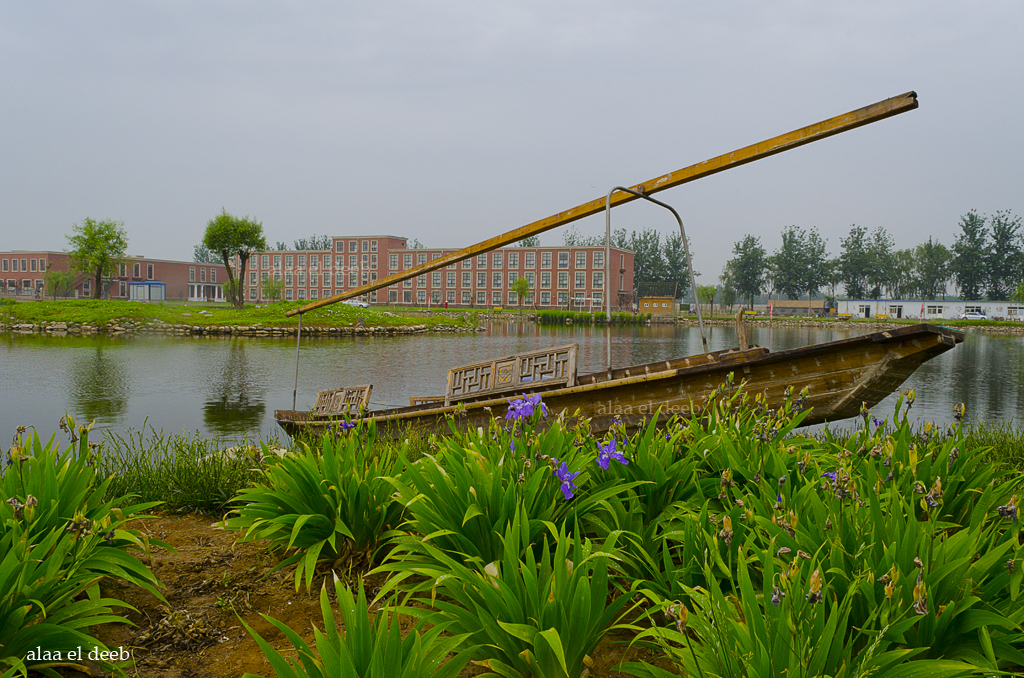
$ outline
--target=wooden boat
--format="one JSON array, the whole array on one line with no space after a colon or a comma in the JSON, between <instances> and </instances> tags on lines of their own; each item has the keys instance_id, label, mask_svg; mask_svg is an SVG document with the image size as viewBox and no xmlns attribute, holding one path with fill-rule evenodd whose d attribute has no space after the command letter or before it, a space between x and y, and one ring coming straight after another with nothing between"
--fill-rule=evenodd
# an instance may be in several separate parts
<instances>
[{"instance_id":1,"label":"wooden boat","mask_svg":"<svg viewBox=\"0 0 1024 678\"><path fill-rule=\"evenodd\" d=\"M803 424L814 424L857 416L864 404L870 408L894 391L924 362L963 342L963 332L929 324L919 324L810 346L774 352L762 347L737 348L578 376L574 375L575 345L525 354L453 369L449 374L447 394L416 405L375 411L365 410L363 416L376 422L380 435L399 439L414 430L424 433L447 430L446 416L456 415L462 427L487 427L492 418L505 416L509 398L525 393L540 393L552 415L562 411L588 418L595 433L605 432L617 418L632 430L651 418L656 410L664 423L674 414L687 415L732 375L735 383L743 382L750 393L766 393L769 408L781 407L787 387L792 386L795 393L808 388L807 404L813 408ZM329 413L280 410L274 416L286 432L322 432L333 420ZM502 365L514 366L505 384L499 384ZM545 366L551 376L535 380L538 364ZM466 388L466 383L477 383L481 388Z\"/></svg>"},{"instance_id":2,"label":"wooden boat","mask_svg":"<svg viewBox=\"0 0 1024 678\"><path fill-rule=\"evenodd\" d=\"M312 412L295 411L298 368L292 410L276 410L275 419L289 433L322 430L349 411L376 420L380 432L397 438L411 428L426 432L447 429L446 416L456 414L464 426L486 426L493 417L505 416L508 397L522 393L541 394L549 408L588 417L595 432L605 431L616 418L633 428L658 411L665 420L674 414L686 414L732 375L753 391L767 393L769 407L779 407L787 387L809 390L808 403L813 409L805 424L843 419L858 414L864 402L871 407L897 388L922 363L963 341L963 333L930 325L917 325L818 345L772 353L763 347L747 347L742 324L738 317L739 348L612 370L609 347L608 370L577 377L575 363L576 346L562 347L460 367L450 372L445 396L414 398L410 406L376 411L365 410L371 386L322 392ZM291 310L287 315L298 314L300 342L303 313L410 279L600 212L636 199L644 199L672 210L678 221L682 243L687 242L681 218L670 206L650 198L651 194L918 108L916 93L909 92L666 174L630 188L616 187L607 195L379 280ZM698 309L698 319L704 340L703 325ZM606 249L605 266L611 265ZM605 230L610 233L610 215Z\"/></svg>"}]
</instances>

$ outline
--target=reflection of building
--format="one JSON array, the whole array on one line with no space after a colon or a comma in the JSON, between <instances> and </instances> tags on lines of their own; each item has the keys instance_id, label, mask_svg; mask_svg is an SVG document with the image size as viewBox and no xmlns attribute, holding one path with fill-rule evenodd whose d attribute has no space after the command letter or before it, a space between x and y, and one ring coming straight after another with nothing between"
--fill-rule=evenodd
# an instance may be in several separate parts
<instances>
[{"instance_id":1,"label":"reflection of building","mask_svg":"<svg viewBox=\"0 0 1024 678\"><path fill-rule=\"evenodd\" d=\"M212 301L226 301L220 285L227 280L225 267L221 264L212 264L151 259L140 256L131 256L118 265L114 275L104 281L103 298L118 299L132 299L132 285L143 283L164 283L164 298L169 300ZM40 251L10 251L0 253L0 286L6 295L36 298L45 295L45 272L50 271L68 272L70 268L70 256L64 252ZM95 276L79 274L74 286L66 296L91 298L94 294ZM146 284L148 297L150 286Z\"/></svg>"},{"instance_id":2,"label":"reflection of building","mask_svg":"<svg viewBox=\"0 0 1024 678\"><path fill-rule=\"evenodd\" d=\"M878 299L838 299L838 314L842 317L867 318L908 318L929 320L954 319L965 313L982 313L989 319L1000 319L1024 321L1024 303L1011 301L951 300L933 300L911 299L900 300Z\"/></svg>"},{"instance_id":3,"label":"reflection of building","mask_svg":"<svg viewBox=\"0 0 1024 678\"><path fill-rule=\"evenodd\" d=\"M585 308L603 306L606 293L610 293L613 305L629 307L632 300L633 278L633 252L612 247L611 280L605 281L604 247L565 247L508 247L479 255L369 294L366 302L397 305L471 307L483 308L521 305L512 283L519 279L527 279L531 290L522 301L524 306ZM329 297L421 265L455 251L451 249L407 248L407 238L385 235L334 237L332 250L274 251L256 253L250 259L245 281L246 297L250 302L269 298L260 283L270 278L284 280L284 300L308 300Z\"/></svg>"},{"instance_id":4,"label":"reflection of building","mask_svg":"<svg viewBox=\"0 0 1024 678\"><path fill-rule=\"evenodd\" d=\"M821 299L817 300L785 300L777 299L770 302L772 315L777 316L807 316L820 317L829 315L830 310L825 304L825 300Z\"/></svg>"}]
</instances>

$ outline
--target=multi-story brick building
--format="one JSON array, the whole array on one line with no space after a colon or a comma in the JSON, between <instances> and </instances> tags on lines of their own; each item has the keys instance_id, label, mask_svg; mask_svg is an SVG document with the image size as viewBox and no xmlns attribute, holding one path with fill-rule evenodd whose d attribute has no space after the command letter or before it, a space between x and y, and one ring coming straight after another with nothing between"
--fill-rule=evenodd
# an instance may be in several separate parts
<instances>
[{"instance_id":1,"label":"multi-story brick building","mask_svg":"<svg viewBox=\"0 0 1024 678\"><path fill-rule=\"evenodd\" d=\"M226 269L222 264L183 262L132 256L126 259L104 283L103 298L130 300L132 283L159 282L165 284L165 298L169 300L214 301L226 301L220 284L227 280ZM45 272L52 271L70 271L70 256L64 252L41 251L0 252L0 286L6 295L28 298L42 297L45 292ZM94 297L95 276L80 274L68 297Z\"/></svg>"},{"instance_id":2,"label":"multi-story brick building","mask_svg":"<svg viewBox=\"0 0 1024 678\"><path fill-rule=\"evenodd\" d=\"M629 308L632 302L633 276L633 252L617 248L611 250L611 280L605 281L604 247L558 247L504 248L476 256L370 294L364 299L370 303L411 306L436 306L488 308L525 305L558 308L601 308L609 292L613 306ZM252 256L246 275L246 298L252 302L268 298L260 283L269 278L283 279L285 300L308 300L328 297L413 268L455 251L451 249L409 248L406 238L386 235L334 237L332 251L316 250L260 252ZM531 290L521 304L512 286L519 277L528 280Z\"/></svg>"}]
</instances>

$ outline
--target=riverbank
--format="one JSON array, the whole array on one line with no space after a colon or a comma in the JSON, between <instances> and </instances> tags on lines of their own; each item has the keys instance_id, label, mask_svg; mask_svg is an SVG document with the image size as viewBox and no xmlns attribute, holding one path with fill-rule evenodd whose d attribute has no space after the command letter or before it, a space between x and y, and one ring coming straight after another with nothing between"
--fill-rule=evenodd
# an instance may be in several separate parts
<instances>
[{"instance_id":1,"label":"riverbank","mask_svg":"<svg viewBox=\"0 0 1024 678\"><path fill-rule=\"evenodd\" d=\"M72 335L130 335L143 334L166 335L230 335L264 337L295 335L299 327L299 316L286 316L287 311L300 307L298 302L264 305L251 305L238 309L219 304L186 304L182 303L150 304L126 301L88 300L63 300L7 304L0 308L0 332L27 334ZM337 304L303 314L302 334L323 335L388 335L436 332L477 332L483 329L476 315L432 314L407 315L372 307L365 308Z\"/></svg>"}]
</instances>

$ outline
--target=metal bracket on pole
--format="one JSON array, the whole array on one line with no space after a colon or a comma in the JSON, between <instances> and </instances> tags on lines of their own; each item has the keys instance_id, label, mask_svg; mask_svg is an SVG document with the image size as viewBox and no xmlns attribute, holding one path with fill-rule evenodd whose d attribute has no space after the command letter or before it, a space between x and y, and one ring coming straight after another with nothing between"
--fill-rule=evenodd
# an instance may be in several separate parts
<instances>
[{"instance_id":1,"label":"metal bracket on pole","mask_svg":"<svg viewBox=\"0 0 1024 678\"><path fill-rule=\"evenodd\" d=\"M696 303L698 321L704 352L708 353L708 346L697 290L688 243L683 223L677 211L669 205L653 198L643 192L643 185L636 190L620 186L613 187L606 196L606 241L605 254L606 302L607 322L609 329L607 347L607 369L610 373L612 368L611 359L611 328L610 295L606 293L610 287L610 238L611 234L610 217L612 196L616 191L620 191L631 194L667 209L675 216L679 226L688 268L691 286Z\"/></svg>"},{"instance_id":2,"label":"metal bracket on pole","mask_svg":"<svg viewBox=\"0 0 1024 678\"><path fill-rule=\"evenodd\" d=\"M297 336L296 357L295 379L293 393L293 407L292 412L294 413L296 408L298 376L299 368L299 349L301 341L302 313L300 313L299 316Z\"/></svg>"}]
</instances>

